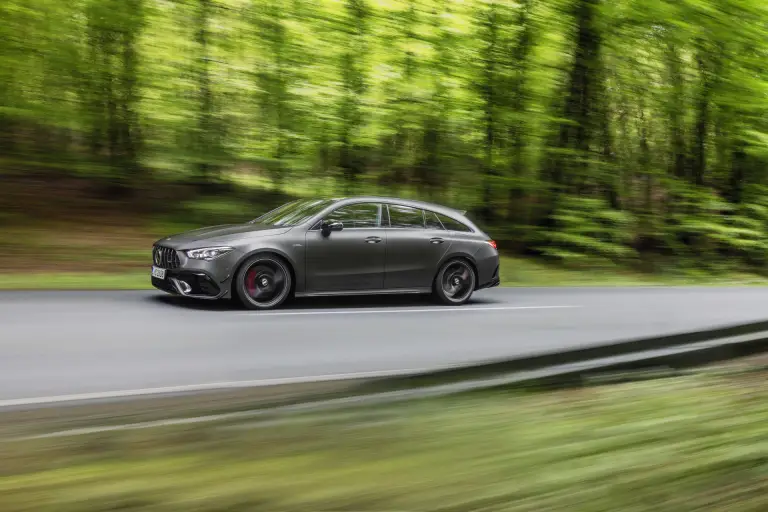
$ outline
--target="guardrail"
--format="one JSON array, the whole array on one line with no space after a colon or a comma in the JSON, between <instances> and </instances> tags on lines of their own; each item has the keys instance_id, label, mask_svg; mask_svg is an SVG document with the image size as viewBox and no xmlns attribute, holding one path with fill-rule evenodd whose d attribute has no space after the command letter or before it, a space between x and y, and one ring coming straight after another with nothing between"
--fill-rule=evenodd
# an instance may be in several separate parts
<instances>
[{"instance_id":1,"label":"guardrail","mask_svg":"<svg viewBox=\"0 0 768 512\"><path fill-rule=\"evenodd\" d=\"M650 337L634 338L617 342L588 345L570 350L557 352L553 351L520 358L490 361L483 363L443 369L417 374L398 376L387 379L387 385L423 386L436 382L483 379L493 376L517 374L521 376L531 374L556 376L579 372L608 370L614 367L641 368L656 365L668 365L682 368L749 356L768 351L768 320Z\"/></svg>"}]
</instances>

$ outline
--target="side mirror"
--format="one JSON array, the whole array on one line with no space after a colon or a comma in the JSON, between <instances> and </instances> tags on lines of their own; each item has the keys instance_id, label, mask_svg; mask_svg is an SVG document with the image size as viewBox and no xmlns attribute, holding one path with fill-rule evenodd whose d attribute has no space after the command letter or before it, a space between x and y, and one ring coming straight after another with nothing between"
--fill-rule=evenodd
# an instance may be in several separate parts
<instances>
[{"instance_id":1,"label":"side mirror","mask_svg":"<svg viewBox=\"0 0 768 512\"><path fill-rule=\"evenodd\" d=\"M321 225L321 231L322 235L326 237L330 235L333 231L341 231L343 228L343 223L339 222L333 222L329 223L325 221Z\"/></svg>"}]
</instances>

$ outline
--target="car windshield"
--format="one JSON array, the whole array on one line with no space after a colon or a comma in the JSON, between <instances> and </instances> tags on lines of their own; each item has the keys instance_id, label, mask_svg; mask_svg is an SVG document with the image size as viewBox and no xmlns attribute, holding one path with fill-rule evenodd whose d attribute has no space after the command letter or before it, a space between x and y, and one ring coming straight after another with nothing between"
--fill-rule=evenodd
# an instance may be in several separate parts
<instances>
[{"instance_id":1,"label":"car windshield","mask_svg":"<svg viewBox=\"0 0 768 512\"><path fill-rule=\"evenodd\" d=\"M277 208L251 221L249 223L276 226L294 226L305 222L318 213L333 203L333 200L325 199L304 199L291 202Z\"/></svg>"}]
</instances>

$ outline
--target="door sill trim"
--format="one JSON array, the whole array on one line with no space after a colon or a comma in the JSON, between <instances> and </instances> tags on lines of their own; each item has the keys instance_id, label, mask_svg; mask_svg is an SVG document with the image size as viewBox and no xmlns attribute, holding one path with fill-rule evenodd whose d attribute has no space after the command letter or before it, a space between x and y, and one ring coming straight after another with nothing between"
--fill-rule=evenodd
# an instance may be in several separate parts
<instances>
[{"instance_id":1,"label":"door sill trim","mask_svg":"<svg viewBox=\"0 0 768 512\"><path fill-rule=\"evenodd\" d=\"M314 297L337 296L351 296L374 295L389 295L412 294L426 294L431 293L431 289L427 288L415 288L413 289L398 289L376 290L363 290L341 291L317 292L299 292L295 293L295 297Z\"/></svg>"}]
</instances>

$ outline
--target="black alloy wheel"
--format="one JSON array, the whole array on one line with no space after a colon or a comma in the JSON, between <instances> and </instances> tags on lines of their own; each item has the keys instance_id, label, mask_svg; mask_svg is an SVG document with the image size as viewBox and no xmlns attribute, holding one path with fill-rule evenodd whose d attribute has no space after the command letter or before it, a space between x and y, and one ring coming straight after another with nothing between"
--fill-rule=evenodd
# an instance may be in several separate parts
<instances>
[{"instance_id":1,"label":"black alloy wheel","mask_svg":"<svg viewBox=\"0 0 768 512\"><path fill-rule=\"evenodd\" d=\"M452 305L460 305L465 303L471 298L476 286L476 275L471 265L466 260L456 259L448 262L443 266L436 277L434 287L435 295L444 303Z\"/></svg>"},{"instance_id":2,"label":"black alloy wheel","mask_svg":"<svg viewBox=\"0 0 768 512\"><path fill-rule=\"evenodd\" d=\"M288 297L291 290L291 274L286 264L276 257L267 255L261 256L257 255L244 264L236 276L237 293L242 303L249 309L262 310L278 308Z\"/></svg>"}]
</instances>

